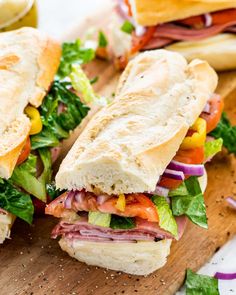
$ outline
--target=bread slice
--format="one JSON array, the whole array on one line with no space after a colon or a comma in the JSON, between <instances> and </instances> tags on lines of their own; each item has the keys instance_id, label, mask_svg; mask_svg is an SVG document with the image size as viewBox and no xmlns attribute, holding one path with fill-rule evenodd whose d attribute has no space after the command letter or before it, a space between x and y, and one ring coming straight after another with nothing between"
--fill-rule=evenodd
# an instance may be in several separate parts
<instances>
[{"instance_id":1,"label":"bread slice","mask_svg":"<svg viewBox=\"0 0 236 295\"><path fill-rule=\"evenodd\" d=\"M71 240L63 238L59 241L60 247L72 257L87 264L124 272L135 275L147 275L160 268L164 265L170 252L171 240L162 240L158 242L146 242L146 241L134 243L104 243L88 242L77 240Z\"/></svg>"},{"instance_id":2,"label":"bread slice","mask_svg":"<svg viewBox=\"0 0 236 295\"><path fill-rule=\"evenodd\" d=\"M36 107L40 106L45 95L50 85L53 80L59 64L61 52L61 48L59 44L36 29L30 28L25 28L0 34L0 177L8 179L12 173L19 155L30 130L30 121L24 114L25 107L30 104Z\"/></svg>"},{"instance_id":3,"label":"bread slice","mask_svg":"<svg viewBox=\"0 0 236 295\"><path fill-rule=\"evenodd\" d=\"M202 40L196 41L184 41L178 42L166 47L166 49L177 52L181 54L189 61L194 60L192 59L199 58L205 60L216 70L219 71L232 70L236 68L236 34L228 34L224 33L219 35Z\"/></svg>"},{"instance_id":4,"label":"bread slice","mask_svg":"<svg viewBox=\"0 0 236 295\"><path fill-rule=\"evenodd\" d=\"M164 266L167 260L167 256L169 255L171 243L172 240L168 239L155 242L143 241L136 243L112 243L94 242L84 241L62 238L59 242L61 248L74 258L89 265L93 265L127 273L135 275L147 275ZM203 193L205 191L207 184L207 175L205 170L204 175L198 179Z\"/></svg>"},{"instance_id":5,"label":"bread slice","mask_svg":"<svg viewBox=\"0 0 236 295\"><path fill-rule=\"evenodd\" d=\"M5 239L10 238L10 235L11 227L15 219L15 216L10 213L4 213L0 212L0 244L4 242Z\"/></svg>"},{"instance_id":6,"label":"bread slice","mask_svg":"<svg viewBox=\"0 0 236 295\"><path fill-rule=\"evenodd\" d=\"M131 5L133 15L137 23L144 26L151 26L167 22L183 19L189 17L203 14L220 10L231 8L236 8L236 2L227 0L222 1L214 0L157 0L128 0Z\"/></svg>"},{"instance_id":7,"label":"bread slice","mask_svg":"<svg viewBox=\"0 0 236 295\"><path fill-rule=\"evenodd\" d=\"M84 189L97 193L98 191L110 194L132 193L136 192L153 191L160 176L179 148L189 128L198 117L205 105L207 100L213 92L217 84L217 76L213 69L204 61L195 60L188 65L185 59L180 54L161 50L142 53L130 62L121 77L117 90L117 94L114 100L109 106L105 107L95 115L86 127L62 163L56 178L56 185L62 189Z\"/></svg>"}]
</instances>

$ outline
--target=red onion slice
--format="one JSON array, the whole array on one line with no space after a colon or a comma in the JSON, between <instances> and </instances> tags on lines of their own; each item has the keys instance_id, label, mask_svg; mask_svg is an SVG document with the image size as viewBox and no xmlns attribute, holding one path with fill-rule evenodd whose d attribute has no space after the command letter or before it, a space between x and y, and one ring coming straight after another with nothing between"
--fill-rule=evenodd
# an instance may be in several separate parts
<instances>
[{"instance_id":1,"label":"red onion slice","mask_svg":"<svg viewBox=\"0 0 236 295\"><path fill-rule=\"evenodd\" d=\"M74 197L76 202L80 204L83 204L85 200L85 192L83 191L77 191L76 190L75 195Z\"/></svg>"},{"instance_id":2,"label":"red onion slice","mask_svg":"<svg viewBox=\"0 0 236 295\"><path fill-rule=\"evenodd\" d=\"M73 190L68 193L66 198L64 202L64 207L67 209L71 209L72 207L72 203L74 199L75 193Z\"/></svg>"},{"instance_id":3,"label":"red onion slice","mask_svg":"<svg viewBox=\"0 0 236 295\"><path fill-rule=\"evenodd\" d=\"M205 28L206 27L210 27L212 24L212 18L211 14L207 13L203 15L204 17Z\"/></svg>"},{"instance_id":4,"label":"red onion slice","mask_svg":"<svg viewBox=\"0 0 236 295\"><path fill-rule=\"evenodd\" d=\"M236 273L226 273L216 272L215 276L214 277L221 280L231 280L236 279Z\"/></svg>"},{"instance_id":5,"label":"red onion slice","mask_svg":"<svg viewBox=\"0 0 236 295\"><path fill-rule=\"evenodd\" d=\"M155 190L152 192L149 193L152 194L156 194L160 196L167 197L168 197L169 189L166 188L161 186L157 185Z\"/></svg>"},{"instance_id":6,"label":"red onion slice","mask_svg":"<svg viewBox=\"0 0 236 295\"><path fill-rule=\"evenodd\" d=\"M181 180L183 181L185 177L184 178L184 173L182 171L178 171L170 169L166 169L164 173L163 174L164 177L171 178L177 180Z\"/></svg>"},{"instance_id":7,"label":"red onion slice","mask_svg":"<svg viewBox=\"0 0 236 295\"><path fill-rule=\"evenodd\" d=\"M136 25L135 28L135 32L136 36L140 37L144 35L146 31L146 28L142 26L138 25Z\"/></svg>"},{"instance_id":8,"label":"red onion slice","mask_svg":"<svg viewBox=\"0 0 236 295\"><path fill-rule=\"evenodd\" d=\"M235 199L231 197L228 197L224 199L227 201L231 208L236 209L236 200Z\"/></svg>"},{"instance_id":9,"label":"red onion slice","mask_svg":"<svg viewBox=\"0 0 236 295\"><path fill-rule=\"evenodd\" d=\"M107 195L100 195L97 197L97 201L98 205L102 205L104 203L113 196Z\"/></svg>"},{"instance_id":10,"label":"red onion slice","mask_svg":"<svg viewBox=\"0 0 236 295\"><path fill-rule=\"evenodd\" d=\"M210 106L209 102L207 102L203 110L204 113L206 113L210 114Z\"/></svg>"},{"instance_id":11,"label":"red onion slice","mask_svg":"<svg viewBox=\"0 0 236 295\"><path fill-rule=\"evenodd\" d=\"M185 175L199 176L202 176L204 173L204 165L194 164L187 164L172 160L168 166L168 167L166 168L171 169L178 171L182 171Z\"/></svg>"}]
</instances>

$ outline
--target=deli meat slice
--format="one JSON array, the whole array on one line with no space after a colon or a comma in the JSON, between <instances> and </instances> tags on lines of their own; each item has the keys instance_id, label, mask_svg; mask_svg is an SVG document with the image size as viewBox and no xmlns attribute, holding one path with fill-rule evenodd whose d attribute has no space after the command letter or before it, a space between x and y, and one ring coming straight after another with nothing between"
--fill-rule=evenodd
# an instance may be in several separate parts
<instances>
[{"instance_id":1,"label":"deli meat slice","mask_svg":"<svg viewBox=\"0 0 236 295\"><path fill-rule=\"evenodd\" d=\"M91 241L102 242L125 242L148 241L157 241L163 239L175 239L172 235L159 227L157 223L145 221L140 218L136 218L136 227L132 229L114 229L92 225L87 222L87 217L83 217L77 221L72 223L64 221L60 221L60 222L54 229L52 233L52 238L56 238L61 235L67 238L71 239L75 239ZM181 231L183 233L183 225Z\"/></svg>"},{"instance_id":2,"label":"deli meat slice","mask_svg":"<svg viewBox=\"0 0 236 295\"><path fill-rule=\"evenodd\" d=\"M206 27L199 29L192 28L172 23L168 23L157 26L155 31L152 37L149 41L141 50L149 50L164 47L174 42L179 41L192 41L201 40L218 34L223 32L227 32L236 33L236 19L230 21L223 24L216 24L209 27Z\"/></svg>"}]
</instances>

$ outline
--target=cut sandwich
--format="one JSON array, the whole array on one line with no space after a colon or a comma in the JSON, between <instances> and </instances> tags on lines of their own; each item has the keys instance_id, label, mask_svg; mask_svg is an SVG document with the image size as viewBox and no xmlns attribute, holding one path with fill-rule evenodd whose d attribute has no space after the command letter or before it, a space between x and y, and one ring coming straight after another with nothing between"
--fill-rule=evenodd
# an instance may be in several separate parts
<instances>
[{"instance_id":1,"label":"cut sandwich","mask_svg":"<svg viewBox=\"0 0 236 295\"><path fill-rule=\"evenodd\" d=\"M187 0L182 1L174 0L162 0L158 1L154 0L123 0L117 1L117 5L114 10L109 32L107 35L118 67L123 68L129 59L137 53L141 51L163 48L181 53L189 61L198 58L208 61L209 64L217 70L228 70L236 68L236 2L234 1L205 1Z\"/></svg>"},{"instance_id":2,"label":"cut sandwich","mask_svg":"<svg viewBox=\"0 0 236 295\"><path fill-rule=\"evenodd\" d=\"M169 254L172 239L181 239L186 223L186 217L199 226L207 228L207 221L203 195L207 181L203 163L221 150L222 139L208 141L205 149L206 135L218 123L222 110L222 100L214 93L217 83L217 75L206 61L195 60L188 64L180 54L164 50L154 50L154 51L142 53L130 61L120 79L114 101L99 111L90 121L62 163L56 178L56 186L64 192L46 207L46 213L62 219L53 230L52 237L62 236L60 246L73 257L88 264L139 275L146 275L163 266Z\"/></svg>"},{"instance_id":3,"label":"cut sandwich","mask_svg":"<svg viewBox=\"0 0 236 295\"><path fill-rule=\"evenodd\" d=\"M77 127L88 112L89 108L81 102L70 82L66 82L59 78L71 75L77 77L73 69L72 61L76 58L82 63L93 58L94 54L91 50L81 49L79 42L64 45L61 57L61 45L36 29L29 28L17 30L0 34L0 152L0 243L10 236L10 229L16 216L29 223L32 222L35 206L36 212L40 211L44 212L45 204L50 198L55 196L55 189L50 185L52 174L52 165L60 151L60 142L64 139L69 137L70 132ZM66 50L69 46L74 58L68 59ZM59 67L58 78L54 79Z\"/></svg>"}]
</instances>

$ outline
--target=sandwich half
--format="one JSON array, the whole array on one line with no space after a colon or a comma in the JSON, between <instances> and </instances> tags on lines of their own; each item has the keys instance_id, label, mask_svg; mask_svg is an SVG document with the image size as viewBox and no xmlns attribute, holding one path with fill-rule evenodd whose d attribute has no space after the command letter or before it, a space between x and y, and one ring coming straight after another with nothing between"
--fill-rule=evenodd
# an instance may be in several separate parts
<instances>
[{"instance_id":1,"label":"sandwich half","mask_svg":"<svg viewBox=\"0 0 236 295\"><path fill-rule=\"evenodd\" d=\"M195 60L188 64L184 57L179 54L164 50L155 50L140 54L130 62L121 76L114 101L99 111L90 121L62 163L56 177L56 187L63 191L61 195L46 207L46 213L62 219L53 230L52 235L53 239L61 235L60 246L72 256L85 263L138 275L146 275L163 266L169 254L172 239L181 239L186 223L186 217L199 226L207 228L207 221L203 195L207 181L203 163L219 151L222 143L212 140L205 151L206 135L218 122L222 111L222 107L214 108L212 106L222 106L222 101L214 92L217 85L217 74L205 61ZM206 114L211 114L214 122L206 119Z\"/></svg>"},{"instance_id":2,"label":"sandwich half","mask_svg":"<svg viewBox=\"0 0 236 295\"><path fill-rule=\"evenodd\" d=\"M52 174L52 165L60 150L60 143L63 139L68 138L71 131L76 128L88 112L89 108L82 103L73 88L70 82L61 80L60 76L65 73L69 75L72 70L72 65L68 63L65 54L61 55L61 45L43 33L33 28L23 28L18 30L0 34L0 243L10 236L10 230L16 215L28 223L32 222L34 212L44 211L45 204L55 193L54 187L50 185ZM80 47L77 41L76 53L72 43L64 45L64 52L69 46L77 58L80 52ZM83 50L83 54L89 59L87 50ZM54 79L59 67L59 71L57 79Z\"/></svg>"},{"instance_id":3,"label":"sandwich half","mask_svg":"<svg viewBox=\"0 0 236 295\"><path fill-rule=\"evenodd\" d=\"M112 51L115 56L116 65L122 69L132 56L141 51L163 48L181 53L186 57L188 61L198 58L208 61L209 64L217 70L228 70L236 68L236 1L182 0L122 0L117 2L110 25L110 30L108 36Z\"/></svg>"}]
</instances>

